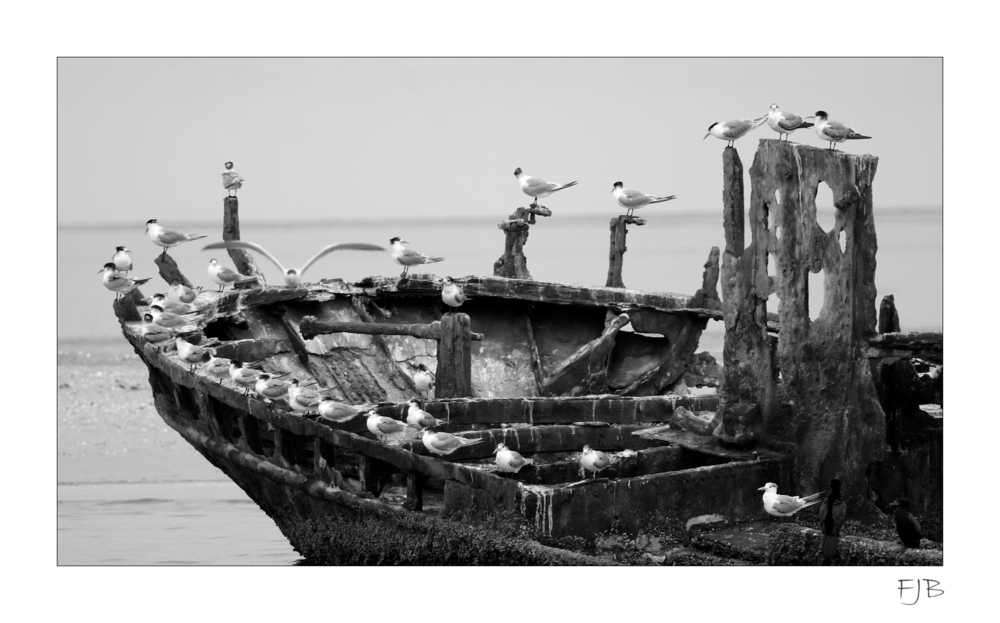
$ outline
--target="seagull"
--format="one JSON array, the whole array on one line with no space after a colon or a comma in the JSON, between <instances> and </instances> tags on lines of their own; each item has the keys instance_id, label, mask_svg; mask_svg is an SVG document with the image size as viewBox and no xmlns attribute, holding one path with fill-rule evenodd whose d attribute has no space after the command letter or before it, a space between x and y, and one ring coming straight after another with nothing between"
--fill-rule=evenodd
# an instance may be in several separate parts
<instances>
[{"instance_id":1,"label":"seagull","mask_svg":"<svg viewBox=\"0 0 1000 623\"><path fill-rule=\"evenodd\" d=\"M201 316L194 314L181 315L164 311L162 307L154 304L149 307L149 311L152 315L155 323L163 327L174 328L197 323Z\"/></svg>"},{"instance_id":2,"label":"seagull","mask_svg":"<svg viewBox=\"0 0 1000 623\"><path fill-rule=\"evenodd\" d=\"M279 399L287 397L287 388L290 383L277 378L284 375L273 376L267 373L263 373L259 375L255 384L255 390L258 395L268 399Z\"/></svg>"},{"instance_id":3,"label":"seagull","mask_svg":"<svg viewBox=\"0 0 1000 623\"><path fill-rule=\"evenodd\" d=\"M453 308L458 308L465 302L472 299L466 296L462 287L454 283L452 277L445 277L441 295L444 303Z\"/></svg>"},{"instance_id":4,"label":"seagull","mask_svg":"<svg viewBox=\"0 0 1000 623\"><path fill-rule=\"evenodd\" d=\"M197 297L201 289L200 285L197 292L177 280L174 280L167 292L167 296L171 299L183 303L192 303Z\"/></svg>"},{"instance_id":5,"label":"seagull","mask_svg":"<svg viewBox=\"0 0 1000 623\"><path fill-rule=\"evenodd\" d=\"M894 509L894 515L897 532L903 545L909 548L919 548L922 535L919 523L917 521L909 511L910 505L909 500L904 497L898 499L890 505Z\"/></svg>"},{"instance_id":6,"label":"seagull","mask_svg":"<svg viewBox=\"0 0 1000 623\"><path fill-rule=\"evenodd\" d=\"M246 276L219 264L216 259L211 259L207 271L208 276L212 281L220 286L218 292L223 292L226 285L254 280L254 276Z\"/></svg>"},{"instance_id":7,"label":"seagull","mask_svg":"<svg viewBox=\"0 0 1000 623\"><path fill-rule=\"evenodd\" d=\"M114 263L108 262L104 266L100 272L104 272L103 281L104 286L118 295L123 295L129 293L137 287L151 280L151 278L137 280L123 275L119 273ZM116 296L116 299L120 297Z\"/></svg>"},{"instance_id":8,"label":"seagull","mask_svg":"<svg viewBox=\"0 0 1000 623\"><path fill-rule=\"evenodd\" d=\"M376 408L377 404L368 403L358 406L352 406L336 401L329 397L324 397L318 404L317 408L321 419L327 420L337 423L343 423L352 419L361 413L370 411Z\"/></svg>"},{"instance_id":9,"label":"seagull","mask_svg":"<svg viewBox=\"0 0 1000 623\"><path fill-rule=\"evenodd\" d=\"M384 437L399 433L413 427L409 425L394 419L380 415L373 409L368 412L367 427L380 441L384 443Z\"/></svg>"},{"instance_id":10,"label":"seagull","mask_svg":"<svg viewBox=\"0 0 1000 623\"><path fill-rule=\"evenodd\" d=\"M499 443L495 451L496 457L495 462L501 471L512 473L516 473L522 468L527 465L533 464L534 459L524 459L518 452L508 449L505 444Z\"/></svg>"},{"instance_id":11,"label":"seagull","mask_svg":"<svg viewBox=\"0 0 1000 623\"><path fill-rule=\"evenodd\" d=\"M871 137L859 134L853 129L839 122L829 120L828 115L825 111L819 110L811 117L819 120L815 127L815 131L819 137L830 144L829 149L835 150L835 144L848 140L870 139Z\"/></svg>"},{"instance_id":12,"label":"seagull","mask_svg":"<svg viewBox=\"0 0 1000 623\"><path fill-rule=\"evenodd\" d=\"M779 517L790 517L800 510L821 502L820 496L824 493L820 492L804 497L781 495L777 494L777 485L769 482L759 489L765 491L762 497L763 501L764 509L771 515Z\"/></svg>"},{"instance_id":13,"label":"seagull","mask_svg":"<svg viewBox=\"0 0 1000 623\"><path fill-rule=\"evenodd\" d=\"M178 358L191 365L190 371L193 371L196 364L207 362L214 354L214 349L190 343L182 337L177 337L177 348Z\"/></svg>"},{"instance_id":14,"label":"seagull","mask_svg":"<svg viewBox=\"0 0 1000 623\"><path fill-rule=\"evenodd\" d=\"M167 250L184 242L205 238L208 235L198 234L184 234L162 226L158 224L157 219L150 219L146 224L146 232L152 241L156 244L164 248L162 255L165 255Z\"/></svg>"},{"instance_id":15,"label":"seagull","mask_svg":"<svg viewBox=\"0 0 1000 623\"><path fill-rule=\"evenodd\" d=\"M247 363L236 360L231 360L229 371L229 375L232 381L245 388L244 396L248 393L250 388L255 386L258 377L262 374L260 371L247 367Z\"/></svg>"},{"instance_id":16,"label":"seagull","mask_svg":"<svg viewBox=\"0 0 1000 623\"><path fill-rule=\"evenodd\" d=\"M821 529L824 535L823 547L824 565L830 565L836 553L841 528L846 518L846 506L840 491L841 483L839 479L832 479L830 483L831 491L820 507L819 515Z\"/></svg>"},{"instance_id":17,"label":"seagull","mask_svg":"<svg viewBox=\"0 0 1000 623\"><path fill-rule=\"evenodd\" d=\"M514 173L517 178L523 192L527 195L533 197L532 207L537 207L537 200L548 196L557 191L576 185L579 182L575 181L566 184L552 183L539 178L525 175L520 168L516 168Z\"/></svg>"},{"instance_id":18,"label":"seagull","mask_svg":"<svg viewBox=\"0 0 1000 623\"><path fill-rule=\"evenodd\" d=\"M731 120L721 123L716 122L709 126L708 131L703 140L709 136L713 136L720 139L728 142L727 147L733 147L734 141L740 138L763 123L768 118L768 114L756 119Z\"/></svg>"},{"instance_id":19,"label":"seagull","mask_svg":"<svg viewBox=\"0 0 1000 623\"><path fill-rule=\"evenodd\" d=\"M111 262L114 263L118 271L123 272L130 272L132 269L132 262L130 254L129 256L130 251L124 246L117 246L115 255L112 257Z\"/></svg>"},{"instance_id":20,"label":"seagull","mask_svg":"<svg viewBox=\"0 0 1000 623\"><path fill-rule=\"evenodd\" d=\"M242 185L245 180L243 177L236 172L232 170L234 166L232 162L226 162L225 165L226 170L222 174L223 186L231 193L230 196L234 196L236 192Z\"/></svg>"},{"instance_id":21,"label":"seagull","mask_svg":"<svg viewBox=\"0 0 1000 623\"><path fill-rule=\"evenodd\" d=\"M294 411L304 412L317 411L318 405L322 397L322 393L331 389L319 391L307 389L300 386L298 379L292 379L287 390L287 401Z\"/></svg>"},{"instance_id":22,"label":"seagull","mask_svg":"<svg viewBox=\"0 0 1000 623\"><path fill-rule=\"evenodd\" d=\"M218 357L213 354L210 357L204 364L205 370L211 375L219 378L219 384L222 385L222 380L225 376L229 375L229 371L232 364L230 359Z\"/></svg>"},{"instance_id":23,"label":"seagull","mask_svg":"<svg viewBox=\"0 0 1000 623\"><path fill-rule=\"evenodd\" d=\"M415 388L419 391L423 393L429 392L434 387L435 377L433 373L429 371L426 365L422 363L418 365L418 370L413 379Z\"/></svg>"},{"instance_id":24,"label":"seagull","mask_svg":"<svg viewBox=\"0 0 1000 623\"><path fill-rule=\"evenodd\" d=\"M336 251L345 250L386 251L384 247L377 245L365 243L341 243L328 245L315 255L300 269L293 268L287 269L273 256L262 247L254 243L241 241L228 241L209 244L202 250L217 249L246 249L254 251L265 257L275 264L283 274L286 285L290 287L297 287L301 285L304 274L309 267L318 260L329 253Z\"/></svg>"},{"instance_id":25,"label":"seagull","mask_svg":"<svg viewBox=\"0 0 1000 623\"><path fill-rule=\"evenodd\" d=\"M406 419L407 423L415 427L419 430L427 428L435 427L443 423L421 408L421 403L416 399L411 399L408 401L409 407Z\"/></svg>"},{"instance_id":26,"label":"seagull","mask_svg":"<svg viewBox=\"0 0 1000 623\"><path fill-rule=\"evenodd\" d=\"M424 429L422 439L424 446L432 453L442 456L449 454L462 447L474 445L482 442L483 438L479 438L469 439L443 432L433 432L429 429Z\"/></svg>"},{"instance_id":27,"label":"seagull","mask_svg":"<svg viewBox=\"0 0 1000 623\"><path fill-rule=\"evenodd\" d=\"M174 331L156 324L151 313L146 313L143 317L143 323L141 333L146 342L153 344L162 344L174 338Z\"/></svg>"},{"instance_id":28,"label":"seagull","mask_svg":"<svg viewBox=\"0 0 1000 623\"><path fill-rule=\"evenodd\" d=\"M813 127L814 124L807 122L801 117L792 113L784 112L779 109L777 104L771 104L769 112L767 116L767 123L774 131L779 133L779 141L783 136L787 139L791 133L798 129Z\"/></svg>"},{"instance_id":29,"label":"seagull","mask_svg":"<svg viewBox=\"0 0 1000 623\"><path fill-rule=\"evenodd\" d=\"M390 239L391 249L391 257L397 263L405 267L401 277L405 277L410 267L418 265L443 261L446 258L440 257L430 257L410 249L403 248L402 243L410 244L406 241L402 240L398 237L394 237Z\"/></svg>"},{"instance_id":30,"label":"seagull","mask_svg":"<svg viewBox=\"0 0 1000 623\"><path fill-rule=\"evenodd\" d=\"M631 216L633 211L654 203L665 202L676 198L676 196L658 196L648 195L632 189L624 189L622 181L614 182L612 194L620 206L628 209L628 215Z\"/></svg>"},{"instance_id":31,"label":"seagull","mask_svg":"<svg viewBox=\"0 0 1000 623\"><path fill-rule=\"evenodd\" d=\"M612 459L608 455L601 451L594 450L588 445L584 445L582 452L580 462L582 470L593 472L596 479L596 474L606 468L612 463Z\"/></svg>"},{"instance_id":32,"label":"seagull","mask_svg":"<svg viewBox=\"0 0 1000 623\"><path fill-rule=\"evenodd\" d=\"M183 314L194 313L203 311L208 308L197 308L192 304L175 301L168 298L162 293L153 294L149 301L149 305L156 305L160 307L166 312L177 314Z\"/></svg>"}]
</instances>

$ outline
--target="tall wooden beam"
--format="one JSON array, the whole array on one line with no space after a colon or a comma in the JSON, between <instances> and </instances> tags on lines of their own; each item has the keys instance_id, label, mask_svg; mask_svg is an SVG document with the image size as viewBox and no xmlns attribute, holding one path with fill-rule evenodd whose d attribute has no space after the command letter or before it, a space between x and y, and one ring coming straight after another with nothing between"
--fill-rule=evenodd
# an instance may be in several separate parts
<instances>
[{"instance_id":1,"label":"tall wooden beam","mask_svg":"<svg viewBox=\"0 0 1000 623\"><path fill-rule=\"evenodd\" d=\"M622 280L623 256L627 249L626 245L627 225L632 224L639 226L645 225L646 221L638 217L627 215L622 215L610 220L610 237L609 268L606 283L607 287L625 288Z\"/></svg>"},{"instance_id":2,"label":"tall wooden beam","mask_svg":"<svg viewBox=\"0 0 1000 623\"><path fill-rule=\"evenodd\" d=\"M450 313L444 315L440 323L440 338L438 343L435 398L472 397L471 368L471 318L465 313Z\"/></svg>"},{"instance_id":3,"label":"tall wooden beam","mask_svg":"<svg viewBox=\"0 0 1000 623\"><path fill-rule=\"evenodd\" d=\"M551 216L551 210L541 206L535 207L519 208L509 217L508 221L498 224L498 228L505 232L505 245L504 254L494 263L494 276L529 280L533 279L528 271L523 248L527 241L530 225L536 224L535 215Z\"/></svg>"},{"instance_id":4,"label":"tall wooden beam","mask_svg":"<svg viewBox=\"0 0 1000 623\"><path fill-rule=\"evenodd\" d=\"M240 241L240 229L238 199L234 196L229 196L224 199L223 241ZM228 252L236 267L238 272L242 274L255 276L261 286L266 285L263 274L257 266L251 253L242 249L229 249Z\"/></svg>"}]
</instances>

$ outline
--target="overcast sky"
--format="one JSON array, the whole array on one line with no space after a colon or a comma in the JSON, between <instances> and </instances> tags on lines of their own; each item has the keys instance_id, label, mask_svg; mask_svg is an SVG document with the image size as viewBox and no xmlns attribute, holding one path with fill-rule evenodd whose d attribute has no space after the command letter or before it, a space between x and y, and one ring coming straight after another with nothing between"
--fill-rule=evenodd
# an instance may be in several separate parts
<instances>
[{"instance_id":1,"label":"overcast sky","mask_svg":"<svg viewBox=\"0 0 1000 623\"><path fill-rule=\"evenodd\" d=\"M513 175L515 167L554 182L580 181L578 186L545 201L562 215L619 213L610 193L614 181L650 194L676 194L673 211L721 211L721 153L726 143L713 137L702 140L711 122L765 115L771 103L803 116L821 109L873 139L841 144L843 151L875 154L880 160L874 188L875 207L939 207L942 203L942 63L941 59L509 59L157 59L60 58L58 62L59 224L158 220L162 223L217 219L223 163L231 159L247 181L240 193L247 207L240 214L249 221L441 216L499 217L525 202ZM736 143L748 172L759 139L777 137L765 124ZM798 143L825 146L810 128L791 135Z\"/></svg>"}]
</instances>

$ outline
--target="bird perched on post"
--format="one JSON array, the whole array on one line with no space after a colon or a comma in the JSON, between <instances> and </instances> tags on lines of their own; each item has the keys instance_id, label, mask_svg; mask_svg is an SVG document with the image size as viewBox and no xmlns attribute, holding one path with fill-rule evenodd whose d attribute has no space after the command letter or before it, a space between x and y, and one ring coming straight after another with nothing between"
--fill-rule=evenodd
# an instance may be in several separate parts
<instances>
[{"instance_id":1,"label":"bird perched on post","mask_svg":"<svg viewBox=\"0 0 1000 623\"><path fill-rule=\"evenodd\" d=\"M775 132L779 133L779 141L783 136L787 139L791 133L798 129L813 127L814 124L807 122L801 117L792 113L784 112L779 109L777 104L772 104L769 112L767 116L767 123Z\"/></svg>"},{"instance_id":2,"label":"bird perched on post","mask_svg":"<svg viewBox=\"0 0 1000 623\"><path fill-rule=\"evenodd\" d=\"M317 407L320 419L326 420L336 423L343 423L352 419L361 413L370 411L376 408L378 404L368 403L357 406L352 406L336 401L329 397L324 397L319 403Z\"/></svg>"},{"instance_id":3,"label":"bird perched on post","mask_svg":"<svg viewBox=\"0 0 1000 623\"><path fill-rule=\"evenodd\" d=\"M437 426L443 422L438 420L426 411L421 408L421 403L416 399L410 399L408 402L409 406L406 421L413 426L420 430Z\"/></svg>"},{"instance_id":4,"label":"bird perched on post","mask_svg":"<svg viewBox=\"0 0 1000 623\"><path fill-rule=\"evenodd\" d=\"M240 188L245 180L242 176L233 170L233 162L226 162L225 165L226 170L222 174L223 186L230 192L230 196L235 196L236 191Z\"/></svg>"},{"instance_id":5,"label":"bird perched on post","mask_svg":"<svg viewBox=\"0 0 1000 623\"><path fill-rule=\"evenodd\" d=\"M907 498L901 497L889 506L894 508L894 515L897 533L899 536L903 545L909 548L919 548L922 536L920 525L910 512L910 504Z\"/></svg>"},{"instance_id":6,"label":"bird perched on post","mask_svg":"<svg viewBox=\"0 0 1000 623\"><path fill-rule=\"evenodd\" d=\"M423 445L431 452L440 456L448 455L460 448L477 444L482 442L483 438L479 438L469 439L443 432L434 432L429 429L424 429L422 437Z\"/></svg>"},{"instance_id":7,"label":"bird perched on post","mask_svg":"<svg viewBox=\"0 0 1000 623\"><path fill-rule=\"evenodd\" d=\"M777 494L777 485L769 482L759 489L765 491L762 497L764 508L768 514L779 517L788 517L805 508L821 502L822 491L805 497L781 495Z\"/></svg>"},{"instance_id":8,"label":"bird perched on post","mask_svg":"<svg viewBox=\"0 0 1000 623\"><path fill-rule=\"evenodd\" d=\"M768 118L768 114L756 119L731 120L722 123L716 122L710 125L707 133L703 139L704 141L708 136L712 136L728 142L727 147L733 147L734 141L742 137L763 123Z\"/></svg>"},{"instance_id":9,"label":"bird perched on post","mask_svg":"<svg viewBox=\"0 0 1000 623\"><path fill-rule=\"evenodd\" d=\"M435 378L433 373L429 371L426 365L421 363L422 364L418 364L418 370L413 377L414 385L417 390L425 394L434 388Z\"/></svg>"},{"instance_id":10,"label":"bird perched on post","mask_svg":"<svg viewBox=\"0 0 1000 623\"><path fill-rule=\"evenodd\" d=\"M282 273L287 286L294 287L301 285L304 274L311 265L324 256L334 251L347 250L385 251L384 247L377 245L365 243L344 243L332 244L325 247L314 256L301 268L291 268L287 269L273 256L262 247L254 243L241 241L228 241L209 244L202 250L217 249L245 249L253 251L265 257L277 266Z\"/></svg>"},{"instance_id":11,"label":"bird perched on post","mask_svg":"<svg viewBox=\"0 0 1000 623\"><path fill-rule=\"evenodd\" d=\"M151 240L159 246L163 247L162 255L166 254L168 248L171 248L185 242L204 238L208 235L196 234L184 234L162 226L158 224L157 219L149 219L146 224L146 232Z\"/></svg>"},{"instance_id":12,"label":"bird perched on post","mask_svg":"<svg viewBox=\"0 0 1000 623\"><path fill-rule=\"evenodd\" d=\"M110 261L115 264L116 269L121 272L130 272L132 269L132 261L129 253L131 252L124 246L118 246L115 253Z\"/></svg>"},{"instance_id":13,"label":"bird perched on post","mask_svg":"<svg viewBox=\"0 0 1000 623\"><path fill-rule=\"evenodd\" d=\"M443 261L445 257L430 257L411 249L404 248L402 243L410 244L408 242L397 237L390 238L391 249L390 253L393 260L398 264L404 266L404 270L400 277L405 277L410 267L413 266Z\"/></svg>"},{"instance_id":14,"label":"bird perched on post","mask_svg":"<svg viewBox=\"0 0 1000 623\"><path fill-rule=\"evenodd\" d=\"M217 259L211 259L207 271L208 276L212 281L220 286L219 292L223 292L226 285L254 280L256 277L243 275L218 263Z\"/></svg>"},{"instance_id":15,"label":"bird perched on post","mask_svg":"<svg viewBox=\"0 0 1000 623\"><path fill-rule=\"evenodd\" d=\"M854 129L839 122L829 120L828 114L824 111L820 110L810 117L819 120L815 127L815 131L819 137L830 144L829 149L835 151L836 145L834 144L850 140L870 139L871 137L859 134Z\"/></svg>"},{"instance_id":16,"label":"bird perched on post","mask_svg":"<svg viewBox=\"0 0 1000 623\"><path fill-rule=\"evenodd\" d=\"M403 432L414 427L395 419L380 415L373 409L368 412L367 427L370 432L374 435L383 443L385 442L385 437Z\"/></svg>"},{"instance_id":17,"label":"bird perched on post","mask_svg":"<svg viewBox=\"0 0 1000 623\"><path fill-rule=\"evenodd\" d=\"M526 459L517 452L509 449L504 443L499 443L494 452L496 454L495 463L501 471L512 473L516 473L522 468L533 463L535 459Z\"/></svg>"},{"instance_id":18,"label":"bird perched on post","mask_svg":"<svg viewBox=\"0 0 1000 623\"><path fill-rule=\"evenodd\" d=\"M466 301L471 299L465 295L463 288L454 282L452 278L446 276L443 283L441 296L443 302L452 308L458 308Z\"/></svg>"},{"instance_id":19,"label":"bird perched on post","mask_svg":"<svg viewBox=\"0 0 1000 623\"><path fill-rule=\"evenodd\" d=\"M548 196L557 191L576 185L578 181L563 184L548 182L540 178L525 175L519 167L515 169L514 173L520 185L522 192L534 199L530 207L537 207L537 200Z\"/></svg>"},{"instance_id":20,"label":"bird perched on post","mask_svg":"<svg viewBox=\"0 0 1000 623\"><path fill-rule=\"evenodd\" d=\"M200 285L196 291L178 281L179 280L174 280L167 292L167 297L175 301L188 304L192 303L197 297L201 289Z\"/></svg>"},{"instance_id":21,"label":"bird perched on post","mask_svg":"<svg viewBox=\"0 0 1000 623\"><path fill-rule=\"evenodd\" d=\"M597 473L607 468L613 461L608 455L601 451L592 449L589 445L584 445L580 459L581 473L585 475L585 471L592 472L596 478Z\"/></svg>"},{"instance_id":22,"label":"bird perched on post","mask_svg":"<svg viewBox=\"0 0 1000 623\"><path fill-rule=\"evenodd\" d=\"M142 279L138 280L127 277L119 273L114 263L108 261L101 270L104 274L102 281L104 286L108 289L116 293L116 299L125 294L129 293L137 287L151 280L151 278Z\"/></svg>"},{"instance_id":23,"label":"bird perched on post","mask_svg":"<svg viewBox=\"0 0 1000 623\"><path fill-rule=\"evenodd\" d=\"M633 215L633 211L654 203L665 202L676 198L676 196L658 196L648 195L632 189L624 189L622 181L614 182L612 194L620 206L628 209L628 216Z\"/></svg>"},{"instance_id":24,"label":"bird perched on post","mask_svg":"<svg viewBox=\"0 0 1000 623\"><path fill-rule=\"evenodd\" d=\"M846 505L841 494L841 482L837 479L832 479L830 483L831 491L820 507L819 515L820 519L820 528L824 535L822 551L824 559L824 565L830 565L837 549L841 528L846 518Z\"/></svg>"}]
</instances>

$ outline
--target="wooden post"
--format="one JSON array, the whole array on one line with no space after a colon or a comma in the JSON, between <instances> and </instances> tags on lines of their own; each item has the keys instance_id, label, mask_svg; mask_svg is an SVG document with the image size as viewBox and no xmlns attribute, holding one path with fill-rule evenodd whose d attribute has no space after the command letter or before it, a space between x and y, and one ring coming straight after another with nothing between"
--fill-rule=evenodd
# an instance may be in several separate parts
<instances>
[{"instance_id":1,"label":"wooden post","mask_svg":"<svg viewBox=\"0 0 1000 623\"><path fill-rule=\"evenodd\" d=\"M551 210L542 206L532 207L518 208L510 217L508 221L498 224L498 228L505 232L505 247L504 254L494 263L494 276L531 280L532 278L527 268L523 247L526 243L529 231L529 226L535 224L535 215L551 216Z\"/></svg>"},{"instance_id":2,"label":"wooden post","mask_svg":"<svg viewBox=\"0 0 1000 623\"><path fill-rule=\"evenodd\" d=\"M633 224L640 226L645 225L645 220L638 217L626 215L620 215L610 221L611 237L609 257L609 269L606 283L607 287L625 288L622 279L623 256L627 249L626 244L627 224Z\"/></svg>"},{"instance_id":3,"label":"wooden post","mask_svg":"<svg viewBox=\"0 0 1000 623\"><path fill-rule=\"evenodd\" d=\"M190 281L182 274L173 258L165 253L161 253L153 259L159 270L159 274L168 284L172 285L174 281L178 281L182 284L190 288L194 288Z\"/></svg>"},{"instance_id":4,"label":"wooden post","mask_svg":"<svg viewBox=\"0 0 1000 623\"><path fill-rule=\"evenodd\" d=\"M744 212L744 189L743 178L744 172L741 160L734 147L726 147L723 153L723 172L724 176L723 195L724 226L726 247L725 252L733 256L738 257L742 255L745 247L744 229L745 225Z\"/></svg>"},{"instance_id":5,"label":"wooden post","mask_svg":"<svg viewBox=\"0 0 1000 623\"><path fill-rule=\"evenodd\" d=\"M441 336L438 343L435 398L472 397L471 372L471 321L469 315L462 313L450 313L444 315L440 322Z\"/></svg>"},{"instance_id":6,"label":"wooden post","mask_svg":"<svg viewBox=\"0 0 1000 623\"><path fill-rule=\"evenodd\" d=\"M693 295L689 306L694 308L703 307L707 307L709 301L720 301L718 290L718 285L720 270L719 262L720 258L720 248L713 246L704 267L703 276L703 282L701 288Z\"/></svg>"},{"instance_id":7,"label":"wooden post","mask_svg":"<svg viewBox=\"0 0 1000 623\"><path fill-rule=\"evenodd\" d=\"M240 233L238 199L234 196L229 196L224 199L223 241L240 240ZM242 249L229 249L228 252L235 265L238 272L242 274L255 276L261 286L267 285L250 252Z\"/></svg>"},{"instance_id":8,"label":"wooden post","mask_svg":"<svg viewBox=\"0 0 1000 623\"><path fill-rule=\"evenodd\" d=\"M403 506L409 509L416 511L422 511L422 497L424 481L424 476L420 471L412 470L407 473L407 499Z\"/></svg>"},{"instance_id":9,"label":"wooden post","mask_svg":"<svg viewBox=\"0 0 1000 623\"><path fill-rule=\"evenodd\" d=\"M878 333L896 333L900 332L900 326L898 314L894 301L894 295L889 294L883 297L880 306L878 321Z\"/></svg>"},{"instance_id":10,"label":"wooden post","mask_svg":"<svg viewBox=\"0 0 1000 623\"><path fill-rule=\"evenodd\" d=\"M388 481L392 474L393 470L391 465L383 461L368 456L364 454L359 454L359 479L363 490L367 491L375 497L379 497L385 485Z\"/></svg>"}]
</instances>

